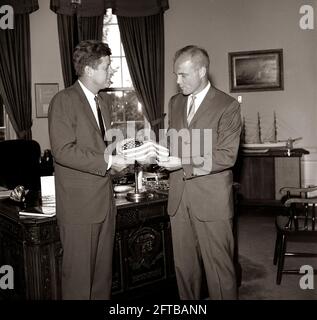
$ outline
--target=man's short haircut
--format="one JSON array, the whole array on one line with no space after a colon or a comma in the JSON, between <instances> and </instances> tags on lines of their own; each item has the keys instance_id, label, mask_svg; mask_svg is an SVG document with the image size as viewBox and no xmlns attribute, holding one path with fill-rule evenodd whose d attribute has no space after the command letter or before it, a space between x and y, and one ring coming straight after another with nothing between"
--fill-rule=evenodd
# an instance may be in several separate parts
<instances>
[{"instance_id":1,"label":"man's short haircut","mask_svg":"<svg viewBox=\"0 0 317 320\"><path fill-rule=\"evenodd\" d=\"M175 54L174 59L174 63L175 63L177 59L181 57L181 56L188 57L192 60L195 60L200 66L204 66L208 71L210 62L209 56L206 50L200 47L193 45L188 45L178 50Z\"/></svg>"},{"instance_id":2,"label":"man's short haircut","mask_svg":"<svg viewBox=\"0 0 317 320\"><path fill-rule=\"evenodd\" d=\"M107 44L97 40L82 40L76 47L73 54L73 62L76 73L79 77L83 75L85 66L89 66L95 70L100 63L100 58L111 55L111 50Z\"/></svg>"}]
</instances>

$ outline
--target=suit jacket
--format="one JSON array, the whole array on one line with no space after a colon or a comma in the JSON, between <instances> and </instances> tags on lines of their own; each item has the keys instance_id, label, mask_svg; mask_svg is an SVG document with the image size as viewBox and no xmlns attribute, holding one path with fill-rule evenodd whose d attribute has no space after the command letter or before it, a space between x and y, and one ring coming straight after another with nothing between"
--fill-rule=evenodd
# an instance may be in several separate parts
<instances>
[{"instance_id":1,"label":"suit jacket","mask_svg":"<svg viewBox=\"0 0 317 320\"><path fill-rule=\"evenodd\" d=\"M233 214L232 189L233 177L230 169L235 163L239 146L241 129L241 122L240 107L238 103L235 99L221 91L211 86L200 106L194 116L189 126L187 124L187 97L182 94L178 94L172 97L169 104L169 129L173 128L178 131L184 128L188 128L192 138L194 130L212 129L212 140L212 145L204 151L201 144L200 153L191 152L189 164L183 164L182 169L175 171L170 174L170 187L168 205L168 213L174 216L179 206L186 182L189 193L191 206L193 211L197 218L203 221L211 221L230 218ZM203 168L196 164L202 159L204 164ZM191 145L195 147L197 143L190 138ZM179 156L183 146L177 150ZM184 141L185 145L189 141Z\"/></svg>"},{"instance_id":2,"label":"suit jacket","mask_svg":"<svg viewBox=\"0 0 317 320\"><path fill-rule=\"evenodd\" d=\"M84 224L98 223L103 221L107 213L114 206L112 182L110 176L107 172L108 158L105 154L105 144L99 128L87 99L78 82L55 95L50 104L48 117L50 141L55 164L55 177L57 218L61 223ZM100 107L105 123L107 129L111 127L110 119L111 113L106 100L106 96L101 96L100 103Z\"/></svg>"}]
</instances>

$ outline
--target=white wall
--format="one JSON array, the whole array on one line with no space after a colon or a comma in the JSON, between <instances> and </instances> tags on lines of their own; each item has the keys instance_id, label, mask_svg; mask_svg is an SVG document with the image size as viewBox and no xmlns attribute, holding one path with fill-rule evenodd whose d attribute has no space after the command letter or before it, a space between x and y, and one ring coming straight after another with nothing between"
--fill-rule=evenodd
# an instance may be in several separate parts
<instances>
[{"instance_id":1,"label":"white wall","mask_svg":"<svg viewBox=\"0 0 317 320\"><path fill-rule=\"evenodd\" d=\"M57 19L56 14L49 9L49 1L45 0L39 0L40 9L30 15L31 52L32 72L32 114L33 122L32 131L33 139L38 141L41 146L42 152L50 147L48 132L48 123L47 118L36 118L35 103L35 94L34 83L58 83L60 91L64 87L61 66L57 28Z\"/></svg>"}]
</instances>

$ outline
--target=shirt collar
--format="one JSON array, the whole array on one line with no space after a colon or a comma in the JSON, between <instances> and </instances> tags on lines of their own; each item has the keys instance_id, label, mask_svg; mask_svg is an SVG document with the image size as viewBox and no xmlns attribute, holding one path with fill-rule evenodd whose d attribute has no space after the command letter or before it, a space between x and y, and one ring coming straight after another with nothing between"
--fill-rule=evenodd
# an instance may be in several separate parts
<instances>
[{"instance_id":1,"label":"shirt collar","mask_svg":"<svg viewBox=\"0 0 317 320\"><path fill-rule=\"evenodd\" d=\"M79 79L78 81L79 83L84 92L84 93L89 101L91 101L96 95L89 90Z\"/></svg>"},{"instance_id":2,"label":"shirt collar","mask_svg":"<svg viewBox=\"0 0 317 320\"><path fill-rule=\"evenodd\" d=\"M197 99L199 100L203 100L203 99L206 95L211 85L209 81L208 80L207 86L206 84L205 88L195 95L197 101ZM191 97L194 95L192 94L189 96Z\"/></svg>"}]
</instances>

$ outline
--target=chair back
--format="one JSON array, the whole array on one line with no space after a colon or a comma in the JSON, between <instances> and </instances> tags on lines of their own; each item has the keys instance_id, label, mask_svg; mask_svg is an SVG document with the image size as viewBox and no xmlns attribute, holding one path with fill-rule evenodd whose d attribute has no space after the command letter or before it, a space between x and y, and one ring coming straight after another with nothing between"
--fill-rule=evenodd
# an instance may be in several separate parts
<instances>
[{"instance_id":1,"label":"chair back","mask_svg":"<svg viewBox=\"0 0 317 320\"><path fill-rule=\"evenodd\" d=\"M289 198L284 204L289 210L289 221L287 226L291 231L293 227L295 231L316 231L316 210L317 198Z\"/></svg>"},{"instance_id":2,"label":"chair back","mask_svg":"<svg viewBox=\"0 0 317 320\"><path fill-rule=\"evenodd\" d=\"M18 185L22 185L27 189L39 191L40 189L40 163L41 151L39 143L33 140L7 140L0 142L0 186L10 189L14 189Z\"/></svg>"},{"instance_id":3,"label":"chair back","mask_svg":"<svg viewBox=\"0 0 317 320\"><path fill-rule=\"evenodd\" d=\"M286 257L298 257L302 258L317 257L317 252L313 249L309 251L309 244L316 248L317 234L315 217L316 219L316 210L317 198L308 197L310 193L316 191L317 187L300 188L288 187L281 189L281 193L286 195L286 199L284 203L284 208L288 211L286 216L284 211L281 215L276 216L275 223L277 232L275 245L273 262L277 267L276 283L280 285L283 273L292 274L300 274L301 272L300 268L298 265L294 268L284 267L284 262ZM298 242L296 251L292 248L288 248L288 242ZM299 244L303 242L303 246Z\"/></svg>"},{"instance_id":4,"label":"chair back","mask_svg":"<svg viewBox=\"0 0 317 320\"><path fill-rule=\"evenodd\" d=\"M286 199L283 205L288 209L289 215L289 219L286 228L290 230L297 231L315 231L315 227L316 208L317 198L310 198L309 195L311 193L317 191L317 186L312 186L310 187L301 188L291 187L287 187L281 188L280 192L286 195Z\"/></svg>"}]
</instances>

